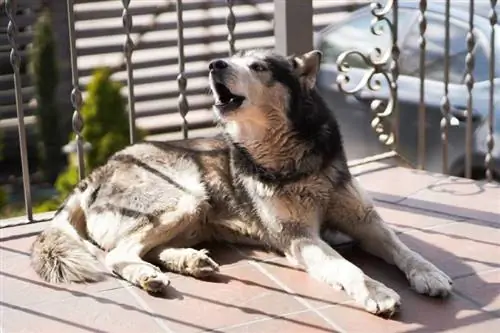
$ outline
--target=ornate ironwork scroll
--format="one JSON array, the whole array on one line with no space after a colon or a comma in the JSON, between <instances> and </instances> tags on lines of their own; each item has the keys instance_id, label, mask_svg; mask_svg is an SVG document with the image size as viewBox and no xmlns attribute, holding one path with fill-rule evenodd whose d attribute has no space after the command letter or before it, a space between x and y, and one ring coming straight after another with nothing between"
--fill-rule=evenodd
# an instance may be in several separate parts
<instances>
[{"instance_id":1,"label":"ornate ironwork scroll","mask_svg":"<svg viewBox=\"0 0 500 333\"><path fill-rule=\"evenodd\" d=\"M135 119L135 105L134 82L133 77L132 54L135 46L130 36L133 24L129 9L130 0L122 0L123 6L124 7L122 15L122 19L124 28L126 35L126 39L124 45L124 55L126 64L127 74L128 101L129 115L129 121L130 143L132 144L136 142Z\"/></svg>"},{"instance_id":2,"label":"ornate ironwork scroll","mask_svg":"<svg viewBox=\"0 0 500 333\"><path fill-rule=\"evenodd\" d=\"M354 94L359 92L366 87L372 91L380 90L381 85L381 81L374 76L380 74L388 84L389 90L389 97L386 101L378 99L374 99L371 103L371 108L374 113L374 118L371 124L377 134L380 141L389 146L395 147L397 143L399 122L399 114L397 106L397 80L399 73L398 61L400 52L397 43L398 17L397 19L398 0L388 0L384 6L377 1L372 2L371 7L371 12L374 17L371 24L371 32L375 35L382 35L383 31L379 28L381 23L385 24L390 28L392 41L390 49L383 51L377 47L372 50L369 54L364 54L357 50L351 50L341 53L337 60L337 66L339 73L337 79L337 83L339 90L347 94ZM359 82L351 89L347 89L346 85L350 82L348 59L354 56L361 58L369 68L364 74ZM395 125L391 126L389 121L383 121L391 115L394 115ZM393 17L392 21L387 17L392 9ZM390 64L390 74L383 68Z\"/></svg>"},{"instance_id":3,"label":"ornate ironwork scroll","mask_svg":"<svg viewBox=\"0 0 500 333\"><path fill-rule=\"evenodd\" d=\"M11 47L10 60L13 70L13 76L15 92L16 109L18 124L18 131L20 147L21 163L26 214L29 221L33 221L31 194L31 189L29 169L28 158L26 134L24 120L24 112L22 94L22 85L20 72L21 58L17 48L18 27L15 21L16 7L16 0L6 0L5 5L6 14L8 18L7 35L9 43Z\"/></svg>"}]
</instances>

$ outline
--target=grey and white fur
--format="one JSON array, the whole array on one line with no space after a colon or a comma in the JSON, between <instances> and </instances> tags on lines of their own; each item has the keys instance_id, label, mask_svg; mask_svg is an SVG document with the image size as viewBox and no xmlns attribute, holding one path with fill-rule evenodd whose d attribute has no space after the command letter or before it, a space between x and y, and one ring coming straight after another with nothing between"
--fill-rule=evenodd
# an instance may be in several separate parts
<instances>
[{"instance_id":1,"label":"grey and white fur","mask_svg":"<svg viewBox=\"0 0 500 333\"><path fill-rule=\"evenodd\" d=\"M239 244L264 245L283 254L292 261L302 265L312 277L343 290L370 313L391 316L400 306L400 297L394 290L371 278L329 246L322 235L326 232L341 232L355 239L363 249L395 265L405 273L410 284L417 292L433 296L447 296L452 288L451 279L423 257L408 248L382 220L370 199L348 169L339 127L333 115L316 91L315 82L322 54L315 50L299 56L285 57L274 52L254 50L211 62L209 68L209 80L215 101L215 117L222 130L221 137L194 139L171 142L143 142L128 147L120 151L80 182L55 216L49 227L40 234L33 245L32 262L34 268L42 278L53 283L64 282L98 281L103 277L93 253L97 247L105 251L105 265L117 275L149 292L163 291L170 281L162 269L201 278L217 273L219 267L206 250L196 250L192 247L204 241L218 241Z\"/></svg>"}]
</instances>

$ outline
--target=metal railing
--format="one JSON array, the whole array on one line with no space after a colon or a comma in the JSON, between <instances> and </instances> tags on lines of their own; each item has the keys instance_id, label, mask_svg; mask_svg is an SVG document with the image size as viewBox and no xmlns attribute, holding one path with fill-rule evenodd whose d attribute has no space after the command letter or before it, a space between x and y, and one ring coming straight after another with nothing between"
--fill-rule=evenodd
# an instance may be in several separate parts
<instances>
[{"instance_id":1,"label":"metal railing","mask_svg":"<svg viewBox=\"0 0 500 333\"><path fill-rule=\"evenodd\" d=\"M399 60L398 19L398 0L387 0L384 5L379 1L372 1L371 12L373 19L371 25L371 34L381 35L380 23L388 25L392 41L391 49L383 51L377 48L366 54L356 50L351 50L341 53L337 60L338 75L337 82L339 90L349 95L355 95L365 89L374 92L380 89L381 83L377 75L386 80L389 91L388 99L374 99L371 103L371 108L375 116L372 126L383 143L391 147L394 152L398 150L400 115L398 95ZM451 0L444 0L445 33L444 42L444 89L440 106L442 114L440 125L442 152L442 173L449 174L449 126L457 126L457 116L465 120L466 125L465 136L465 168L463 176L470 179L473 175L472 148L474 97L473 99L476 37L475 14L475 0L468 0L468 29L466 37L465 73L463 83L466 88L466 107L453 115L449 91L450 81L450 12ZM500 88L495 86L496 71L495 64L496 31L498 22L496 10L497 0L489 0L489 25L489 89L487 117L486 151L484 161L485 178L489 181L493 181L493 161L495 112L499 112L495 108L498 104L495 100L495 94ZM417 169L426 169L426 128L427 124L426 93L426 53L427 13L428 1L420 0L418 4L419 18L419 38L417 42L420 48L419 61L419 95L418 116ZM348 86L351 82L349 60L353 56L361 58L368 68L360 81L349 90ZM396 126L388 126L383 120L392 116L395 120Z\"/></svg>"},{"instance_id":2,"label":"metal railing","mask_svg":"<svg viewBox=\"0 0 500 333\"><path fill-rule=\"evenodd\" d=\"M399 57L400 51L398 36L398 0L387 0L384 5L377 1L373 1L371 11L373 18L371 33L380 35L382 31L376 27L383 22L390 27L391 42L390 48L384 51L377 48L367 55L355 49L340 54L337 63L340 74L337 79L339 89L347 94L355 94L362 89L377 91L380 87L380 80L374 78L380 74L389 86L389 96L386 100L376 99L370 104L375 116L372 125L380 140L397 152L399 137L398 79L400 75ZM274 30L277 50L285 54L306 52L313 47L312 2L300 0L274 0ZM32 210L29 169L27 155L26 135L24 125L23 104L21 98L21 76L19 70L20 62L17 47L16 0L5 0L5 8L9 19L8 36L11 48L11 58L16 96L16 102L26 214L29 220L33 219ZM71 63L72 83L71 101L74 109L72 120L73 130L76 136L79 176L85 175L82 130L84 125L80 112L82 105L82 95L79 89L77 62L74 5L74 0L67 0L67 8ZM426 123L425 92L426 34L427 22L426 18L427 0L421 0L419 8L420 86L420 105L418 111L418 168L424 169L426 158L426 137L424 128ZM472 167L471 163L472 113L474 102L472 92L474 85L473 71L474 67L474 0L470 0L469 31L467 37L467 54L465 58L467 71L465 79L468 95L465 116L467 128L466 135L466 177L471 177ZM132 56L135 46L130 36L133 28L133 20L129 10L130 0L121 0L123 7L122 19L125 38L123 49L127 76L128 96L128 107L130 126L130 142L135 143L135 100ZM494 82L495 76L495 28L497 17L495 12L496 0L490 0L491 48L489 68L489 97L487 151L484 163L487 179L492 181L492 154L494 147L494 128L495 90ZM448 132L452 120L449 93L450 47L450 0L446 0L446 20L444 89L441 104L442 118L440 126L442 143L443 174L448 172ZM188 124L186 119L189 109L188 99L186 94L187 78L185 74L185 65L183 25L183 0L176 0L178 43L178 111L182 118L182 131L184 139L188 137ZM346 84L349 80L349 58L354 55L363 59L368 68L362 79L354 89L347 89ZM233 11L233 0L226 0L227 12L226 23L228 30L228 55L232 54L236 51L235 28L238 19ZM396 119L396 126L389 126L382 120L391 116ZM384 153L381 158L394 155Z\"/></svg>"}]
</instances>

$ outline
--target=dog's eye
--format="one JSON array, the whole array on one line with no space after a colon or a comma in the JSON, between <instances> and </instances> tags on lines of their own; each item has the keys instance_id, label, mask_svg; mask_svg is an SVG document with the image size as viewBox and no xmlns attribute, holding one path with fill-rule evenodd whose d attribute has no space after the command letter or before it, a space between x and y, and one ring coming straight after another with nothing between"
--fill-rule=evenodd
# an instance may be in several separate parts
<instances>
[{"instance_id":1,"label":"dog's eye","mask_svg":"<svg viewBox=\"0 0 500 333\"><path fill-rule=\"evenodd\" d=\"M267 70L267 68L263 65L259 63L254 63L249 66L251 70L255 71L256 72L262 72Z\"/></svg>"}]
</instances>

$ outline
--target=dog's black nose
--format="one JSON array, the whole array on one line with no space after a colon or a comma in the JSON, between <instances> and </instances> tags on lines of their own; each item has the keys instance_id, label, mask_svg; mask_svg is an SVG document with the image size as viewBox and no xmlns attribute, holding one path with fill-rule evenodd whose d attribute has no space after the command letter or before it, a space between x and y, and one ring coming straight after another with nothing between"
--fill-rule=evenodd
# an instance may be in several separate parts
<instances>
[{"instance_id":1,"label":"dog's black nose","mask_svg":"<svg viewBox=\"0 0 500 333\"><path fill-rule=\"evenodd\" d=\"M219 59L210 62L209 67L210 70L220 70L224 69L228 67L228 63L226 61Z\"/></svg>"}]
</instances>

